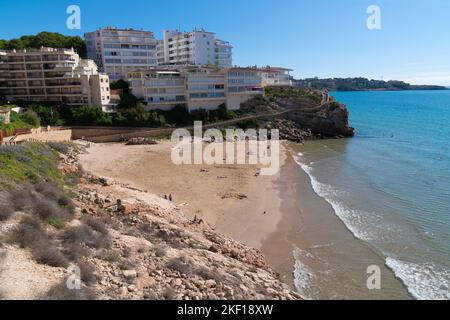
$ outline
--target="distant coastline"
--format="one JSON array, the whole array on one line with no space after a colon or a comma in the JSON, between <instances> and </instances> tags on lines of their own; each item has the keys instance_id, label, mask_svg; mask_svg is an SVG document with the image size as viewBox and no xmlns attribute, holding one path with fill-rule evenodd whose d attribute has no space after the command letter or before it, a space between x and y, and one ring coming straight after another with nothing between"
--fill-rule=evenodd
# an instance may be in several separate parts
<instances>
[{"instance_id":1,"label":"distant coastline","mask_svg":"<svg viewBox=\"0 0 450 320\"><path fill-rule=\"evenodd\" d=\"M394 80L390 81L376 80L364 78L331 78L327 79L311 78L298 80L293 81L296 86L313 89L335 91L345 92L346 91L403 91L434 90L450 90L450 87L434 85L414 85L401 81L396 81Z\"/></svg>"}]
</instances>

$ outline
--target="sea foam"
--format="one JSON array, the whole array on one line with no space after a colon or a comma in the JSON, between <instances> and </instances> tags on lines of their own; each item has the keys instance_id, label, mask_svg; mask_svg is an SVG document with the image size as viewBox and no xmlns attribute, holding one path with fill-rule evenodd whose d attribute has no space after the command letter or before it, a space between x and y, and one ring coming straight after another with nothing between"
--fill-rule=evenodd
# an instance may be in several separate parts
<instances>
[{"instance_id":1,"label":"sea foam","mask_svg":"<svg viewBox=\"0 0 450 320\"><path fill-rule=\"evenodd\" d=\"M386 265L392 270L393 270L397 278L401 279L406 286L410 294L415 298L421 300L450 300L450 270L439 267L432 263L421 264L404 262L393 258L388 257L386 260Z\"/></svg>"},{"instance_id":2,"label":"sea foam","mask_svg":"<svg viewBox=\"0 0 450 320\"><path fill-rule=\"evenodd\" d=\"M435 299L446 300L450 299L450 270L443 268L431 263L425 264L409 263L389 257L387 257L386 264L404 284L407 287L408 291L414 298L422 300ZM314 168L306 164L301 161L302 153L294 156L295 161L309 177L313 188L315 192L332 206L336 214L344 223L349 230L358 238L365 241L378 240L387 235L379 232L369 231L369 229L364 227L369 224L373 227L377 225L364 220L374 216L373 214L367 215L361 211L348 208L344 204L337 200L340 191L330 185L319 182L313 174ZM307 280L311 280L308 277L309 271L304 274L299 271L299 287L301 288ZM296 270L304 266L296 260Z\"/></svg>"}]
</instances>

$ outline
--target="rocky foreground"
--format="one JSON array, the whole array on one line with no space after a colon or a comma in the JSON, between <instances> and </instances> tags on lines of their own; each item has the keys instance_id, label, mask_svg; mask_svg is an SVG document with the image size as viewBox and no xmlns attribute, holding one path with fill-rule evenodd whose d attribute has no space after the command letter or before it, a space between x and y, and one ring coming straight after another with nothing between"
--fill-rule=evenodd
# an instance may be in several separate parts
<instances>
[{"instance_id":1,"label":"rocky foreground","mask_svg":"<svg viewBox=\"0 0 450 320\"><path fill-rule=\"evenodd\" d=\"M64 176L78 177L77 182L72 190L73 202L65 201L66 205L59 207L68 208L64 214L49 216L41 207L31 203L24 203L16 212L5 215L0 220L0 299L146 299L156 300L163 299L203 300L225 299L302 299L299 295L277 279L277 275L267 264L263 255L259 251L245 246L216 232L201 219L188 220L176 204L142 190L84 173L78 165L74 154L62 155L62 162L59 169ZM76 276L82 280L80 290L68 290L67 285L72 279L70 273L79 268L81 273ZM38 202L43 201L42 195L46 194L43 185L35 185L28 195Z\"/></svg>"}]
</instances>

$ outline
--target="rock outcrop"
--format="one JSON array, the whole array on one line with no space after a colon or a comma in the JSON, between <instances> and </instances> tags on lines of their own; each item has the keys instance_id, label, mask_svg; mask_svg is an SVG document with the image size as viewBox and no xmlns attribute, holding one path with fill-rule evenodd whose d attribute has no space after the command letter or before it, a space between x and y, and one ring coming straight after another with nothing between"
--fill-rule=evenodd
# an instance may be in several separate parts
<instances>
[{"instance_id":1,"label":"rock outcrop","mask_svg":"<svg viewBox=\"0 0 450 320\"><path fill-rule=\"evenodd\" d=\"M350 137L354 136L355 130L349 126L349 113L347 108L343 105L336 102L332 102L323 105L316 109L309 110L307 109L299 109L298 111L294 111L286 115L286 118L292 121L301 127L308 129L318 138L323 137L325 138L330 137Z\"/></svg>"}]
</instances>

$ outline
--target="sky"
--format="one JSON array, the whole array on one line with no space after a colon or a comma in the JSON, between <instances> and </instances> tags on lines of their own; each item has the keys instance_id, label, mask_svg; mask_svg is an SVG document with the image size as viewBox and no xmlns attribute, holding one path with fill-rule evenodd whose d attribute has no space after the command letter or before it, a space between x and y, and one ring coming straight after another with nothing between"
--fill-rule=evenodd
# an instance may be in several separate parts
<instances>
[{"instance_id":1,"label":"sky","mask_svg":"<svg viewBox=\"0 0 450 320\"><path fill-rule=\"evenodd\" d=\"M9 39L43 31L59 32L68 35L80 35L107 26L152 30L158 38L162 38L162 30L178 28L182 30L191 30L196 27L215 32L219 38L231 42L234 47L233 63L240 66L265 65L288 67L295 70L293 74L296 78L319 77L348 77L363 76L368 78L390 80L395 79L417 84L436 84L450 86L450 0L444 0L231 0L222 1L212 0L64 0L0 0L0 39ZM78 5L81 10L81 30L70 30L65 26L68 15L65 11L69 5ZM377 5L381 11L381 30L370 30L367 26L368 15L367 8L371 5Z\"/></svg>"}]
</instances>

